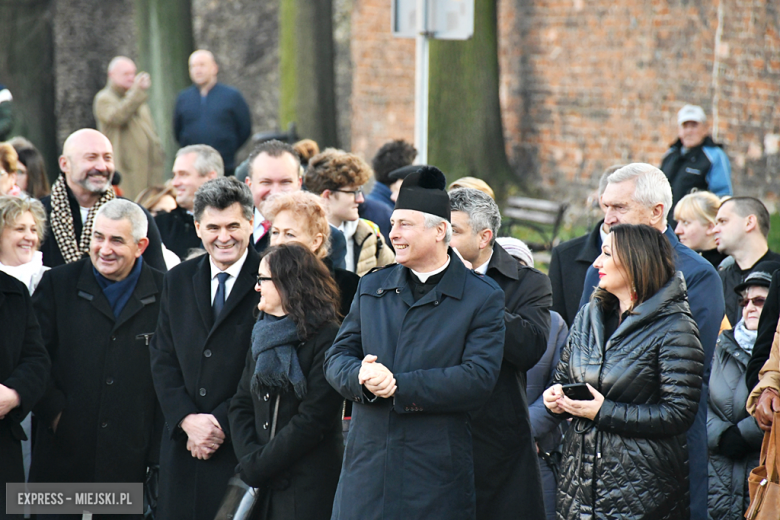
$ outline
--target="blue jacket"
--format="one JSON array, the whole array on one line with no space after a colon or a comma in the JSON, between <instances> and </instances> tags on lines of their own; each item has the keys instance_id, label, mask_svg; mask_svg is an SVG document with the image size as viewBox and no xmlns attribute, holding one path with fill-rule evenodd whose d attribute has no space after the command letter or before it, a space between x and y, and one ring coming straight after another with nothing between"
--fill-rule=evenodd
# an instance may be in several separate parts
<instances>
[{"instance_id":1,"label":"blue jacket","mask_svg":"<svg viewBox=\"0 0 780 520\"><path fill-rule=\"evenodd\" d=\"M374 200L384 204L392 211L395 207L395 202L391 198L392 190L386 185L377 181L374 185L371 192L366 196L366 200Z\"/></svg>"},{"instance_id":2,"label":"blue jacket","mask_svg":"<svg viewBox=\"0 0 780 520\"><path fill-rule=\"evenodd\" d=\"M251 134L251 115L248 105L239 91L232 87L217 83L208 93L205 98L201 97L198 87L193 85L182 91L177 98L174 116L174 133L177 141L181 147L196 144L206 144L215 148L222 156L226 172L233 171L236 151L244 144Z\"/></svg>"},{"instance_id":3,"label":"blue jacket","mask_svg":"<svg viewBox=\"0 0 780 520\"><path fill-rule=\"evenodd\" d=\"M361 280L350 311L325 359L325 377L343 396L353 401L352 420L332 516L333 520L407 520L439 518L451 520L474 520L475 500L471 432L469 413L487 401L499 376L505 335L503 292L494 281L465 268L454 252L450 251L450 264L442 279L432 290L415 302L408 279L408 269L401 265L393 265L366 275ZM376 398L357 382L361 361L368 354L372 354L392 372L397 382L396 395L388 399Z\"/></svg>"},{"instance_id":4,"label":"blue jacket","mask_svg":"<svg viewBox=\"0 0 780 520\"><path fill-rule=\"evenodd\" d=\"M370 199L366 196L366 200L358 206L359 216L376 224L379 228L385 240L386 244L392 247L389 235L391 230L390 221L393 210L385 204L374 199Z\"/></svg>"},{"instance_id":5,"label":"blue jacket","mask_svg":"<svg viewBox=\"0 0 780 520\"><path fill-rule=\"evenodd\" d=\"M698 254L680 242L670 226L665 233L675 253L676 270L682 271L687 287L688 299L692 315L698 327L701 342L705 355L704 382L698 411L694 424L688 432L690 481L691 489L691 519L707 519L707 436L706 429L708 385L710 366L713 356L720 326L724 316L725 305L720 277L712 265ZM598 284L598 272L592 265L587 271L580 307L584 306L589 300L594 289Z\"/></svg>"}]
</instances>

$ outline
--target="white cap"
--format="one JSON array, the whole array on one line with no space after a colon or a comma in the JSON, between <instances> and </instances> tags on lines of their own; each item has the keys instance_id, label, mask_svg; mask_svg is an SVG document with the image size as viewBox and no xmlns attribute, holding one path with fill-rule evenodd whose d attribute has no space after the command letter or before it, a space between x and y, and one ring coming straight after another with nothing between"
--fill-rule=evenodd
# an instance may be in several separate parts
<instances>
[{"instance_id":1,"label":"white cap","mask_svg":"<svg viewBox=\"0 0 780 520\"><path fill-rule=\"evenodd\" d=\"M495 240L500 246L506 250L509 254L517 259L524 261L527 266L534 267L534 261L532 253L529 247L521 240L511 237L499 237Z\"/></svg>"},{"instance_id":2,"label":"white cap","mask_svg":"<svg viewBox=\"0 0 780 520\"><path fill-rule=\"evenodd\" d=\"M700 106L692 105L685 105L678 113L678 125L681 125L686 122L693 121L700 123L706 122L706 115L704 111Z\"/></svg>"}]
</instances>

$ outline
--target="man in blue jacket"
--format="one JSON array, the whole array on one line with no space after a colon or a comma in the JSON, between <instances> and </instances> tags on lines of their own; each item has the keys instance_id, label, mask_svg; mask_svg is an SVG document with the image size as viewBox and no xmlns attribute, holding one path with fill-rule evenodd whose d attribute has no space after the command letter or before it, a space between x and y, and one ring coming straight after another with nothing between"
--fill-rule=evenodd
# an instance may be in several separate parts
<instances>
[{"instance_id":1,"label":"man in blue jacket","mask_svg":"<svg viewBox=\"0 0 780 520\"><path fill-rule=\"evenodd\" d=\"M241 93L236 89L217 82L218 66L212 53L206 50L197 50L189 57L189 70L193 85L182 91L177 98L174 116L174 133L178 143L182 147L195 144L207 144L218 150L224 161L225 175L232 175L235 169L235 153L244 144L251 134L251 116L249 108Z\"/></svg>"},{"instance_id":2,"label":"man in blue jacket","mask_svg":"<svg viewBox=\"0 0 780 520\"><path fill-rule=\"evenodd\" d=\"M499 376L504 351L504 293L493 280L468 269L449 246L451 236L450 207L443 174L437 168L423 167L404 180L393 216L392 239L399 263L363 276L349 312L332 347L326 352L325 377L343 396L353 401L352 422L332 514L333 520L475 520L474 471L469 413L486 403Z\"/></svg>"},{"instance_id":3,"label":"man in blue jacket","mask_svg":"<svg viewBox=\"0 0 780 520\"><path fill-rule=\"evenodd\" d=\"M694 424L688 432L691 515L691 520L707 520L707 495L708 491L706 418L707 414L707 380L721 321L724 316L725 306L720 278L711 264L689 248L680 243L673 231L667 224L667 215L672 203L672 190L663 172L649 164L633 163L619 169L608 177L608 183L601 200L605 213L605 224L611 226L617 224L645 224L656 228L667 236L675 253L676 269L683 273L687 287L690 309L699 329L701 343L705 352L705 377L699 407ZM585 305L599 282L597 270L592 266L587 271L580 307Z\"/></svg>"}]
</instances>

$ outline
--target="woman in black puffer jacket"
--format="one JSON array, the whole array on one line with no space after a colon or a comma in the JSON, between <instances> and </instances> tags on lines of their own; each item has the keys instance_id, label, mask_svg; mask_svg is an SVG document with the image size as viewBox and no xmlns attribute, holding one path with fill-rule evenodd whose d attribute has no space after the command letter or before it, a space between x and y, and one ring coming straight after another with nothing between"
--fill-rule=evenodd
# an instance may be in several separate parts
<instances>
[{"instance_id":1,"label":"woman in black puffer jacket","mask_svg":"<svg viewBox=\"0 0 780 520\"><path fill-rule=\"evenodd\" d=\"M553 385L544 392L545 405L551 413L572 417L573 421L564 439L562 473L557 499L558 519L688 519L689 515L687 446L685 433L694 422L701 391L704 355L687 301L685 282L681 273L675 273L671 247L662 233L648 226L615 225L604 242L601 255L593 264L599 270L600 282L591 302L580 310L573 324L571 334L553 378ZM574 400L564 395L561 384L586 383L593 400Z\"/></svg>"}]
</instances>

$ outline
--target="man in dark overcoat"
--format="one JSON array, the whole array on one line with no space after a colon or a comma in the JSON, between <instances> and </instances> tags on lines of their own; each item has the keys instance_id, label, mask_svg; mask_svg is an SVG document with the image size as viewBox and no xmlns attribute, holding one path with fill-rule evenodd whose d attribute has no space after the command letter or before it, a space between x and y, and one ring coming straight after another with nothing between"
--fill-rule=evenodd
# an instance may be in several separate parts
<instances>
[{"instance_id":1,"label":"man in dark overcoat","mask_svg":"<svg viewBox=\"0 0 780 520\"><path fill-rule=\"evenodd\" d=\"M506 332L504 344L504 356L498 381L487 404L471 413L478 520L516 519L519 511L526 520L545 520L545 515L540 468L531 426L526 393L526 372L538 362L546 350L551 320L549 310L552 303L552 293L549 278L535 269L524 266L494 241L501 224L500 209L490 196L476 189L463 188L450 191L453 233L452 245L475 271L493 279L504 291Z\"/></svg>"},{"instance_id":2,"label":"man in dark overcoat","mask_svg":"<svg viewBox=\"0 0 780 520\"><path fill-rule=\"evenodd\" d=\"M0 323L3 329L0 338L0 518L18 518L14 516L5 517L6 505L6 483L21 482L25 479L21 441L28 439L20 424L44 393L50 369L50 361L42 340L40 329L27 288L20 281L0 271Z\"/></svg>"},{"instance_id":3,"label":"man in dark overcoat","mask_svg":"<svg viewBox=\"0 0 780 520\"><path fill-rule=\"evenodd\" d=\"M195 226L207 254L180 264L166 275L158 326L151 344L152 368L155 385L166 422L161 445L158 517L166 520L185 519L213 520L226 489L228 479L234 474L237 463L232 444L227 414L230 398L235 394L244 366L259 297L254 290L259 264L259 255L251 246L253 202L249 188L232 177L219 177L204 184L196 191L194 207Z\"/></svg>"},{"instance_id":4,"label":"man in dark overcoat","mask_svg":"<svg viewBox=\"0 0 780 520\"><path fill-rule=\"evenodd\" d=\"M495 282L466 268L454 251L448 248L451 236L450 209L443 175L437 168L423 167L404 180L392 218L391 238L399 263L363 276L351 308L325 361L326 378L343 396L353 401L352 422L333 510L333 520L406 520L423 519L474 520L475 514L474 470L469 412L480 407L488 399L497 381L501 364L505 330L503 293Z\"/></svg>"},{"instance_id":5,"label":"man in dark overcoat","mask_svg":"<svg viewBox=\"0 0 780 520\"><path fill-rule=\"evenodd\" d=\"M37 424L30 476L32 482L144 482L148 466L157 462L161 420L150 369L149 344L158 316L163 274L147 265L141 256L148 244L146 216L136 203L116 198L102 206L96 215L89 250L89 257L46 272L33 297L45 344L53 362L47 392L34 408Z\"/></svg>"}]
</instances>

